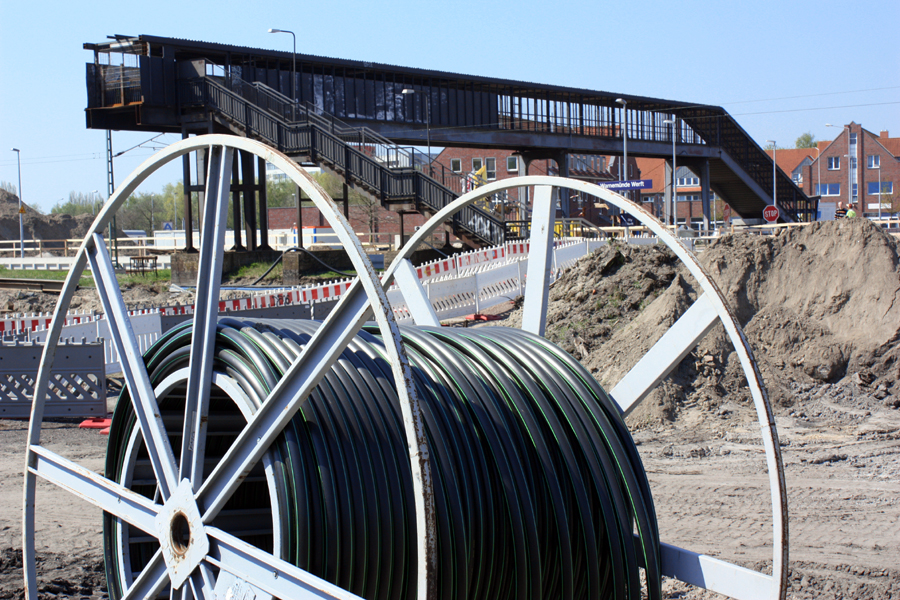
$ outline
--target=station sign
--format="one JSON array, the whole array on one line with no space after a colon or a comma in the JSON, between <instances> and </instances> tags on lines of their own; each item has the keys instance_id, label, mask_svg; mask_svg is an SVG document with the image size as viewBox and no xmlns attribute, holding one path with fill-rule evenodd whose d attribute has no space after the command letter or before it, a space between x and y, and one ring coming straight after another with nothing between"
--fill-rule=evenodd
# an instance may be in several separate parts
<instances>
[{"instance_id":1,"label":"station sign","mask_svg":"<svg viewBox=\"0 0 900 600\"><path fill-rule=\"evenodd\" d=\"M600 187L612 190L626 190L645 189L652 188L653 184L652 180L629 180L627 181L595 182Z\"/></svg>"}]
</instances>

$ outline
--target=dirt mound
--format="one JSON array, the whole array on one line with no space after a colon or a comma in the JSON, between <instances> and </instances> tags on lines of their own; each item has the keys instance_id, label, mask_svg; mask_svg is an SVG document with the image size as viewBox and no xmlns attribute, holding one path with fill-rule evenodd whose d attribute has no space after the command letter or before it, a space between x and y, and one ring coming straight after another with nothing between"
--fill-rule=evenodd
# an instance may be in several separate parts
<instances>
[{"instance_id":1,"label":"dirt mound","mask_svg":"<svg viewBox=\"0 0 900 600\"><path fill-rule=\"evenodd\" d=\"M56 214L44 215L24 203L25 212L23 216L24 239L50 240L83 239L94 219L94 215L81 215L74 217L70 215ZM18 197L4 190L0 190L0 240L18 240L20 236L19 231L19 214Z\"/></svg>"},{"instance_id":2,"label":"dirt mound","mask_svg":"<svg viewBox=\"0 0 900 600\"><path fill-rule=\"evenodd\" d=\"M580 260L551 288L547 319L547 338L558 344L582 362L589 360L592 353L603 345L608 339L667 289L675 276L678 263L677 257L663 246L642 247L612 243L599 249L587 260ZM521 309L511 315L509 319L510 326L519 327L521 323Z\"/></svg>"},{"instance_id":3,"label":"dirt mound","mask_svg":"<svg viewBox=\"0 0 900 600\"><path fill-rule=\"evenodd\" d=\"M699 258L717 283L744 328L765 376L767 371L780 374L777 380L787 382L834 382L856 373L864 384L893 386L899 377L897 360L900 356L900 247L895 240L865 219L847 219L819 223L790 230L776 237L728 236L712 246ZM775 389L775 400L782 405L791 405L791 396ZM700 349L722 346L714 338L703 342Z\"/></svg>"},{"instance_id":4,"label":"dirt mound","mask_svg":"<svg viewBox=\"0 0 900 600\"><path fill-rule=\"evenodd\" d=\"M747 335L776 410L787 410L802 398L800 392L811 383L836 382L848 376L890 403L900 372L900 253L897 242L866 220L856 219L820 223L790 230L772 238L744 235L725 236L698 256L719 287ZM594 253L564 274L551 290L547 335L581 361L608 390L612 387L676 321L697 297L696 282L667 249L660 246L609 246ZM687 356L669 378L629 417L635 426L679 419L700 423L735 415L753 418L743 372L720 325ZM520 313L510 317L513 325L521 320Z\"/></svg>"}]
</instances>

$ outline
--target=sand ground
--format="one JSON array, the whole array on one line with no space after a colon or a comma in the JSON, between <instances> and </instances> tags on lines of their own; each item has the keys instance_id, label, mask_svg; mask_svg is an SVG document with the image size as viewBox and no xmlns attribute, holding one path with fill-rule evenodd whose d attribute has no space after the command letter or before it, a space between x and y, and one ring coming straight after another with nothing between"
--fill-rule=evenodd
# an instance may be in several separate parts
<instances>
[{"instance_id":1,"label":"sand ground","mask_svg":"<svg viewBox=\"0 0 900 600\"><path fill-rule=\"evenodd\" d=\"M824 224L768 240L729 239L706 253L707 266L733 305L755 351L775 410L788 487L790 563L789 598L858 599L900 599L900 300L900 260L896 243L862 222ZM714 333L628 419L650 478L663 541L763 571L772 566L771 500L759 429L733 358ZM582 361L602 382L626 371L692 301L691 284L659 250L613 249L572 270L574 280L561 279L552 292L549 337ZM42 596L49 598L105 598L102 571L101 512L50 486L39 485L37 532ZM21 490L27 423L0 419L0 600L21 597ZM95 471L102 471L107 438L70 422L45 422L42 445ZM711 599L719 596L667 579L667 598ZM847 246L872 258L867 263L845 264ZM510 313L506 305L494 312Z\"/></svg>"},{"instance_id":2,"label":"sand ground","mask_svg":"<svg viewBox=\"0 0 900 600\"><path fill-rule=\"evenodd\" d=\"M897 430L898 410L873 406L855 424L826 422L797 415L778 418L789 493L791 578L789 598L900 598L900 435ZM723 417L716 419L716 427L643 429L634 435L652 485L663 541L762 570L771 564L771 514L768 481L757 425ZM41 565L41 591L51 598L104 598L100 511L49 484L39 485L37 543ZM0 598L21 598L21 531L22 475L27 423L3 419L0 430ZM107 439L95 430L79 429L76 421L45 423L41 443L93 470L101 472ZM721 597L668 579L665 586L668 598L714 598Z\"/></svg>"}]
</instances>

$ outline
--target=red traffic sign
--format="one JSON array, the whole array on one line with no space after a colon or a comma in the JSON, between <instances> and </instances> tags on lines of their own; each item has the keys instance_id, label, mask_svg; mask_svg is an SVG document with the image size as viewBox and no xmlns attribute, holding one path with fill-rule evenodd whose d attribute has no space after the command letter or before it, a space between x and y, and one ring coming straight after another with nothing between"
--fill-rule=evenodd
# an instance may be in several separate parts
<instances>
[{"instance_id":1,"label":"red traffic sign","mask_svg":"<svg viewBox=\"0 0 900 600\"><path fill-rule=\"evenodd\" d=\"M763 211L763 216L766 221L770 223L773 223L777 221L779 217L779 209L775 205L771 205L766 207Z\"/></svg>"}]
</instances>

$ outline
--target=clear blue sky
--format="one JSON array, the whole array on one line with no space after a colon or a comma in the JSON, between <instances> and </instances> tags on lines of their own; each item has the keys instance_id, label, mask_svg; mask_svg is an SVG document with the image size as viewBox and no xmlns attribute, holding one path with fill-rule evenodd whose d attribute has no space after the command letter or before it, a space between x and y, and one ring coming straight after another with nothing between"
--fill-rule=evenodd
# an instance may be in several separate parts
<instances>
[{"instance_id":1,"label":"clear blue sky","mask_svg":"<svg viewBox=\"0 0 900 600\"><path fill-rule=\"evenodd\" d=\"M146 34L290 51L290 35L266 33L268 28L292 29L298 34L298 51L311 54L640 95L724 106L760 145L773 138L781 146L792 147L797 136L809 130L820 140L835 138L839 130L825 128L826 122L840 125L854 121L875 132L885 129L900 137L900 45L897 40L900 6L899 0L872 0L868 2L687 0L682 2L624 1L515 2L343 1L195 2L162 0L152 3L96 2L22 2L0 1L0 180L17 184L15 147L21 149L23 200L46 211L72 191L106 190L105 137L102 131L85 129L85 64L93 59L82 43L104 41L110 34ZM116 180L122 180L151 153L139 148L115 160ZM180 167L175 166L151 179L142 191L156 191L181 177ZM114 133L114 152L146 141L148 134Z\"/></svg>"}]
</instances>

